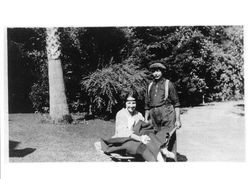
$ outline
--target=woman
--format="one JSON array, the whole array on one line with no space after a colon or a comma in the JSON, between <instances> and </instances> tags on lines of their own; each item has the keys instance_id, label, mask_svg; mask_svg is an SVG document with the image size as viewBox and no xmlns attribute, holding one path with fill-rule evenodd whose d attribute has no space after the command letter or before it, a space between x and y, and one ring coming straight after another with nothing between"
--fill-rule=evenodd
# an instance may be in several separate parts
<instances>
[{"instance_id":1,"label":"woman","mask_svg":"<svg viewBox=\"0 0 250 179\"><path fill-rule=\"evenodd\" d=\"M125 98L125 108L121 109L116 115L116 120L115 135L112 137L129 137L135 140L143 143L146 144L150 139L147 135L143 135L139 136L135 134L134 133L133 128L141 119L141 121L145 121L145 119L144 118L140 112L136 111L136 98L135 94L131 93L128 93Z\"/></svg>"},{"instance_id":2,"label":"woman","mask_svg":"<svg viewBox=\"0 0 250 179\"><path fill-rule=\"evenodd\" d=\"M174 158L174 154L170 152L165 148L161 148L164 142L158 140L154 133L153 127L149 124L146 123L144 118L140 112L136 111L136 102L137 96L133 93L128 93L125 98L125 107L118 112L116 116L116 122L115 135L111 139L107 140L102 139L102 148L105 153L111 153L115 151L126 149L127 153L134 155L134 154L138 154L142 156L146 161L164 161L162 156L162 152L166 157ZM122 145L118 145L119 142Z\"/></svg>"}]
</instances>

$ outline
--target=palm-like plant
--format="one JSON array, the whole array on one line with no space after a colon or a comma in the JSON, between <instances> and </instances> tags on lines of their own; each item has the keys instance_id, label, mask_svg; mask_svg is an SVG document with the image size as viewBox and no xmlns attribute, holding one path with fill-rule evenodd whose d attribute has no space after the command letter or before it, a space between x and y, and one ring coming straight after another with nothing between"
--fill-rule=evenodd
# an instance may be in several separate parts
<instances>
[{"instance_id":1,"label":"palm-like plant","mask_svg":"<svg viewBox=\"0 0 250 179\"><path fill-rule=\"evenodd\" d=\"M61 122L63 121L65 116L69 116L69 111L65 92L65 88L63 76L63 72L60 57L61 52L60 49L60 42L58 33L58 28L47 28L46 31L47 38L46 39L46 48L48 60L48 70L49 84L50 116L55 123Z\"/></svg>"}]
</instances>

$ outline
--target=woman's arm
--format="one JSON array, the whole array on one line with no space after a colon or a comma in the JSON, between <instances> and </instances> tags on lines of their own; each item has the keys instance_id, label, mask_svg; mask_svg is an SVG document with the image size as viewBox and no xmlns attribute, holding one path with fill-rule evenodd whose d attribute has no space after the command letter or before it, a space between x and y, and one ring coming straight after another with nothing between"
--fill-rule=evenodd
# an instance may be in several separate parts
<instances>
[{"instance_id":1,"label":"woman's arm","mask_svg":"<svg viewBox=\"0 0 250 179\"><path fill-rule=\"evenodd\" d=\"M130 136L131 138L137 141L142 142L141 140L141 136L139 136L135 134L132 133Z\"/></svg>"},{"instance_id":2,"label":"woman's arm","mask_svg":"<svg viewBox=\"0 0 250 179\"><path fill-rule=\"evenodd\" d=\"M139 136L135 134L131 134L130 137L135 140L144 143L142 144L147 144L150 140L149 136L145 135Z\"/></svg>"}]
</instances>

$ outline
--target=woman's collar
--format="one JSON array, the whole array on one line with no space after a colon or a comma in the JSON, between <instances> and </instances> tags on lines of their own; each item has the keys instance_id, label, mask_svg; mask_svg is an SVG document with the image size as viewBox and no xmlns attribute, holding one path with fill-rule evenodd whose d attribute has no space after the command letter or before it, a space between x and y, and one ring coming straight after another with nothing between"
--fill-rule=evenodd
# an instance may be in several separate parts
<instances>
[{"instance_id":1,"label":"woman's collar","mask_svg":"<svg viewBox=\"0 0 250 179\"><path fill-rule=\"evenodd\" d=\"M136 109L132 114L126 109L128 108L124 108L124 109L128 115L129 114L131 116L133 116L137 114L137 113Z\"/></svg>"}]
</instances>

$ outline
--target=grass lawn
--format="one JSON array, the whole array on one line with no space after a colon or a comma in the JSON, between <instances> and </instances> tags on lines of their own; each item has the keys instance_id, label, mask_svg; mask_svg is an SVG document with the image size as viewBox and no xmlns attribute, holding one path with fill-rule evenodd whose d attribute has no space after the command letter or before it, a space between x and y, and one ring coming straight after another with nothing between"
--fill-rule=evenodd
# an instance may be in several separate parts
<instances>
[{"instance_id":1,"label":"grass lawn","mask_svg":"<svg viewBox=\"0 0 250 179\"><path fill-rule=\"evenodd\" d=\"M99 120L90 120L83 123L66 125L64 124L56 125L42 122L44 118L39 114L9 114L9 121L10 162L53 162L68 161L72 162L83 161L89 162L94 161L112 161L109 157L96 151L94 144L100 137L111 137L114 133L114 122ZM187 158L187 161L245 161L245 132L244 103L242 100L237 102L229 102L208 104L204 106L200 106L182 109L183 112L181 117L183 127L176 133L178 138L177 143L179 154Z\"/></svg>"},{"instance_id":2,"label":"grass lawn","mask_svg":"<svg viewBox=\"0 0 250 179\"><path fill-rule=\"evenodd\" d=\"M32 162L30 161L39 162L72 161L110 161L109 157L108 157L95 151L94 143L102 136L112 136L114 132L114 122L105 121L99 120L91 120L83 123L66 125L64 124L56 125L42 122L43 118L40 114L9 114L9 122L10 162Z\"/></svg>"}]
</instances>

